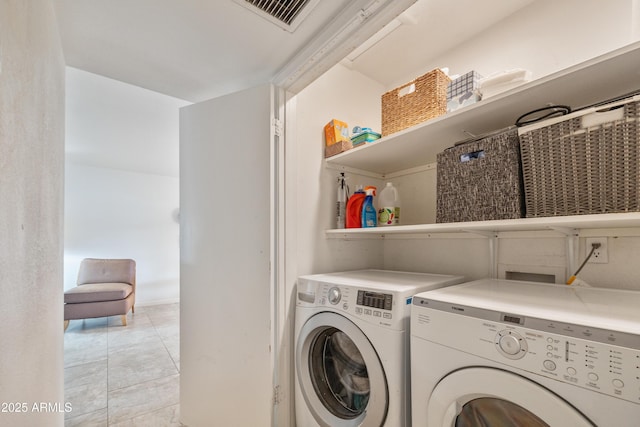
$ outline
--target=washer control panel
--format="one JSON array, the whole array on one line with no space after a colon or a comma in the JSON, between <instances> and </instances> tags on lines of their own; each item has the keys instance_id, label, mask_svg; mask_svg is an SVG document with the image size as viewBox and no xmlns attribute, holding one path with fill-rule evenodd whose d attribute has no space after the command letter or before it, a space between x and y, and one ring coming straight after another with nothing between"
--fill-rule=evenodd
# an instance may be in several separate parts
<instances>
[{"instance_id":1,"label":"washer control panel","mask_svg":"<svg viewBox=\"0 0 640 427\"><path fill-rule=\"evenodd\" d=\"M323 306L328 309L357 317L367 322L393 329L403 329L407 328L411 305L411 299L405 302L401 295L369 289L325 283L317 283L312 299L307 297L311 290L303 291L299 290L297 304L307 306Z\"/></svg>"},{"instance_id":2,"label":"washer control panel","mask_svg":"<svg viewBox=\"0 0 640 427\"><path fill-rule=\"evenodd\" d=\"M640 335L626 333L497 312L414 298L414 310L411 317L411 333L414 338L424 339L549 378L636 403L640 405Z\"/></svg>"}]
</instances>

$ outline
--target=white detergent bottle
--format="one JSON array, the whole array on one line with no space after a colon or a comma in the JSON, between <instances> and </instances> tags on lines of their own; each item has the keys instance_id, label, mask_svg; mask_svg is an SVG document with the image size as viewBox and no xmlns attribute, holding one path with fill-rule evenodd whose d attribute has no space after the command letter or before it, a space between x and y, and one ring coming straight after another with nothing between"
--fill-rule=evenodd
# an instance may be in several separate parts
<instances>
[{"instance_id":1,"label":"white detergent bottle","mask_svg":"<svg viewBox=\"0 0 640 427\"><path fill-rule=\"evenodd\" d=\"M391 182L387 182L385 186L378 197L378 226L386 226L399 225L400 221L400 202L398 190L393 185Z\"/></svg>"}]
</instances>

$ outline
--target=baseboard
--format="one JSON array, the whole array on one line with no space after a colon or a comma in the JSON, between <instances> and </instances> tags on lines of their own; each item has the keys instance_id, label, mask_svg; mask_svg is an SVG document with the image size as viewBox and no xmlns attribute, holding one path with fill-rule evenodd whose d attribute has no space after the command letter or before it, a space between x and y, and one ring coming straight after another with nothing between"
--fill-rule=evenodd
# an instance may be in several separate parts
<instances>
[{"instance_id":1,"label":"baseboard","mask_svg":"<svg viewBox=\"0 0 640 427\"><path fill-rule=\"evenodd\" d=\"M157 305L170 304L179 303L181 299L177 298L172 298L170 299L156 300L141 302L136 302L135 306L138 307L153 306Z\"/></svg>"}]
</instances>

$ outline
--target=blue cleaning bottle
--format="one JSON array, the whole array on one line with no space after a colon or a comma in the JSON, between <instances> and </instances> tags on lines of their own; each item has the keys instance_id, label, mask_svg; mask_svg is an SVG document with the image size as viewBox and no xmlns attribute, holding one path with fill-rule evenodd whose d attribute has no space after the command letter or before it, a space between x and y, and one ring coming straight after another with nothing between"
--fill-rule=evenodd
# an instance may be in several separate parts
<instances>
[{"instance_id":1,"label":"blue cleaning bottle","mask_svg":"<svg viewBox=\"0 0 640 427\"><path fill-rule=\"evenodd\" d=\"M377 227L377 211L373 203L373 198L376 194L376 186L367 186L365 188L366 196L362 208L362 228Z\"/></svg>"}]
</instances>

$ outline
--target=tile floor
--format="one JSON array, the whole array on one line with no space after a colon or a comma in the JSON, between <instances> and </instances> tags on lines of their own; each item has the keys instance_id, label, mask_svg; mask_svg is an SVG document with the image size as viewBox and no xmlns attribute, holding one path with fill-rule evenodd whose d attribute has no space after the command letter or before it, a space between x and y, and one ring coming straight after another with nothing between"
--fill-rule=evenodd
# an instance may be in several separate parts
<instances>
[{"instance_id":1,"label":"tile floor","mask_svg":"<svg viewBox=\"0 0 640 427\"><path fill-rule=\"evenodd\" d=\"M119 316L98 319L72 320L64 336L65 390L65 401L71 403L73 410L65 415L65 426L118 427L162 427L180 426L179 417L179 303L161 305L137 307L135 314L128 313L128 325L123 327Z\"/></svg>"}]
</instances>

